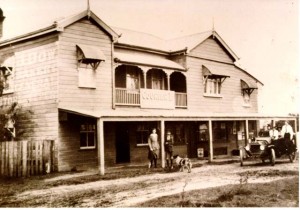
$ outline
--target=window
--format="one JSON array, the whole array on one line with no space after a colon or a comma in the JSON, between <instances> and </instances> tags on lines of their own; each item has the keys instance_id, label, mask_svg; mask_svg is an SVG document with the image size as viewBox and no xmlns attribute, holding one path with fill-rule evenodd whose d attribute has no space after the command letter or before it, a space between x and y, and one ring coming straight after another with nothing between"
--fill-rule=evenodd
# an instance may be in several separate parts
<instances>
[{"instance_id":1,"label":"window","mask_svg":"<svg viewBox=\"0 0 300 210\"><path fill-rule=\"evenodd\" d=\"M11 56L7 58L6 58L4 62L0 65L0 93L1 91L0 97L2 93L3 94L13 93L14 89L14 68L15 56Z\"/></svg>"},{"instance_id":2,"label":"window","mask_svg":"<svg viewBox=\"0 0 300 210\"><path fill-rule=\"evenodd\" d=\"M96 125L94 124L81 124L80 131L80 149L92 149L96 148Z\"/></svg>"},{"instance_id":3,"label":"window","mask_svg":"<svg viewBox=\"0 0 300 210\"><path fill-rule=\"evenodd\" d=\"M227 141L228 137L227 139L227 126L226 122L214 122L212 123L213 131L213 139L216 141L220 141L222 142Z\"/></svg>"},{"instance_id":4,"label":"window","mask_svg":"<svg viewBox=\"0 0 300 210\"><path fill-rule=\"evenodd\" d=\"M250 95L248 93L244 93L243 98L244 104L242 105L246 106L250 106Z\"/></svg>"},{"instance_id":5,"label":"window","mask_svg":"<svg viewBox=\"0 0 300 210\"><path fill-rule=\"evenodd\" d=\"M221 93L221 79L219 78L207 78L205 81L204 88L204 92L205 94L214 95L220 95Z\"/></svg>"},{"instance_id":6,"label":"window","mask_svg":"<svg viewBox=\"0 0 300 210\"><path fill-rule=\"evenodd\" d=\"M137 132L137 145L139 146L148 145L148 137L150 134L148 127L144 126L146 125L140 124L142 125L138 125Z\"/></svg>"},{"instance_id":7,"label":"window","mask_svg":"<svg viewBox=\"0 0 300 210\"><path fill-rule=\"evenodd\" d=\"M89 66L85 64L80 64L80 66L78 68L78 86L82 88L96 88L96 71L94 70ZM85 67L82 66L86 65L85 66Z\"/></svg>"},{"instance_id":8,"label":"window","mask_svg":"<svg viewBox=\"0 0 300 210\"><path fill-rule=\"evenodd\" d=\"M175 122L173 123L170 122L166 127L166 131L170 131L174 138L174 145L183 145L187 143L186 141L185 134L184 124L182 123Z\"/></svg>"}]
</instances>

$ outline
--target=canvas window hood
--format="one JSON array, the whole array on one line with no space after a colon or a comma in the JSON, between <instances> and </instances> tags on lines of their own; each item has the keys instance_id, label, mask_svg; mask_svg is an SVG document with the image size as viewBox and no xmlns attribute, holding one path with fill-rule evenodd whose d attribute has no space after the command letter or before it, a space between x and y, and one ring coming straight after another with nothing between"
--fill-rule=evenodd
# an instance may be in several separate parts
<instances>
[{"instance_id":1,"label":"canvas window hood","mask_svg":"<svg viewBox=\"0 0 300 210\"><path fill-rule=\"evenodd\" d=\"M92 70L96 70L101 62L106 60L106 58L102 50L98 47L79 44L76 45L77 51L77 55L78 65L80 65L82 63L88 65L92 65L90 66L94 69Z\"/></svg>"},{"instance_id":2,"label":"canvas window hood","mask_svg":"<svg viewBox=\"0 0 300 210\"><path fill-rule=\"evenodd\" d=\"M202 65L203 76L205 81L209 78L212 79L220 79L221 81L221 83L223 83L227 77L231 77L229 76L225 74L224 74L222 70L215 67L206 65Z\"/></svg>"},{"instance_id":3,"label":"canvas window hood","mask_svg":"<svg viewBox=\"0 0 300 210\"><path fill-rule=\"evenodd\" d=\"M249 95L250 96L255 89L258 89L256 84L253 84L249 82L245 82L244 80L241 80L241 87L242 95L246 94L245 93Z\"/></svg>"}]
</instances>

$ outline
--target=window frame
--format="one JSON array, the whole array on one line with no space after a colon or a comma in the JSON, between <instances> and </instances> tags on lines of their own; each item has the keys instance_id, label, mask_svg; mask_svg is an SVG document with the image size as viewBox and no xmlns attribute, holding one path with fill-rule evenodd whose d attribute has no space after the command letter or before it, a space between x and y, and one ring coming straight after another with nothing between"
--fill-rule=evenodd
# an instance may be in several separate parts
<instances>
[{"instance_id":1,"label":"window frame","mask_svg":"<svg viewBox=\"0 0 300 210\"><path fill-rule=\"evenodd\" d=\"M221 94L222 88L222 78L218 77L215 77L207 76L207 78L204 78L204 96L215 97L222 97L222 92Z\"/></svg>"},{"instance_id":2,"label":"window frame","mask_svg":"<svg viewBox=\"0 0 300 210\"><path fill-rule=\"evenodd\" d=\"M140 125L138 125L136 132L136 146L148 146L148 138L150 134L150 130L149 129L146 125L142 124ZM145 141L144 139L145 136ZM142 140L141 138L142 136Z\"/></svg>"},{"instance_id":3,"label":"window frame","mask_svg":"<svg viewBox=\"0 0 300 210\"><path fill-rule=\"evenodd\" d=\"M80 63L78 66L78 86L79 88L83 88L96 89L96 71L91 68L92 67L86 64Z\"/></svg>"},{"instance_id":4,"label":"window frame","mask_svg":"<svg viewBox=\"0 0 300 210\"><path fill-rule=\"evenodd\" d=\"M15 65L15 55L11 55L7 57L6 58L1 66L2 68L6 68L5 70L1 70L0 75L1 73L0 77L2 77L1 81L2 79L3 81L4 87L2 95L14 93L15 83L15 73L14 69Z\"/></svg>"},{"instance_id":5,"label":"window frame","mask_svg":"<svg viewBox=\"0 0 300 210\"><path fill-rule=\"evenodd\" d=\"M96 136L97 132L96 125L93 123L81 123L80 126L80 131L79 146L80 150L96 149L97 135ZM89 146L89 139L90 133L93 133L93 146ZM82 138L82 134L85 134L86 136L85 142L87 146L81 146ZM82 130L82 126L86 126L87 129ZM91 130L88 128L92 127L92 129Z\"/></svg>"}]
</instances>

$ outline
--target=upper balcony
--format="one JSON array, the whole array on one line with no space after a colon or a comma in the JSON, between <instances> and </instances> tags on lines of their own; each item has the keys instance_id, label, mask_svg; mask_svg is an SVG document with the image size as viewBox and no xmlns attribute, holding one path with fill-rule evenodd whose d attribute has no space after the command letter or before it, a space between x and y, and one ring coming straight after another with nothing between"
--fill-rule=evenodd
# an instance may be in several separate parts
<instances>
[{"instance_id":1,"label":"upper balcony","mask_svg":"<svg viewBox=\"0 0 300 210\"><path fill-rule=\"evenodd\" d=\"M115 105L122 106L137 106L143 108L173 109L178 108L187 108L187 104L186 81L185 75L181 72L177 71L164 71L158 68L142 69L136 66L124 65L119 65L115 70Z\"/></svg>"}]
</instances>

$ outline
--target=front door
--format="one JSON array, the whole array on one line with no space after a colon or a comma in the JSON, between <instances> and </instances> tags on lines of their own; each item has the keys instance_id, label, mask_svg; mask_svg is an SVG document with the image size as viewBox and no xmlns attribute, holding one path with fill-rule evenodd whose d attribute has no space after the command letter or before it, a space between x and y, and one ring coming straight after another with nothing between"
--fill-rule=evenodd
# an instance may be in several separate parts
<instances>
[{"instance_id":1,"label":"front door","mask_svg":"<svg viewBox=\"0 0 300 210\"><path fill-rule=\"evenodd\" d=\"M116 163L129 163L130 161L130 148L128 130L125 123L119 123L117 124L116 135Z\"/></svg>"}]
</instances>

